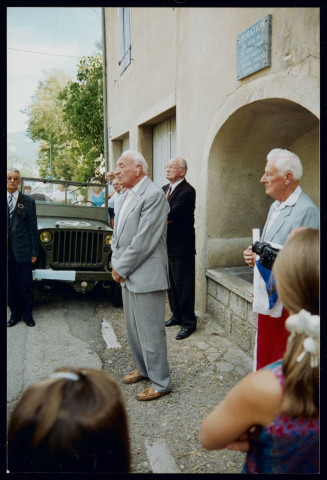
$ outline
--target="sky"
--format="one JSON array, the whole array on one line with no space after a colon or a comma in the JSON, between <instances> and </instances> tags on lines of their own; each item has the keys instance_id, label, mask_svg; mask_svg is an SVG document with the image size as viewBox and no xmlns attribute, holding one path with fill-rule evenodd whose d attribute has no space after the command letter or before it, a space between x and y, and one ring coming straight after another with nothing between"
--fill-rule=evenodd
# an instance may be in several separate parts
<instances>
[{"instance_id":1,"label":"sky","mask_svg":"<svg viewBox=\"0 0 327 480\"><path fill-rule=\"evenodd\" d=\"M28 118L20 112L30 103L40 81L46 79L46 72L54 68L62 69L75 80L76 68L81 57L91 55L96 52L96 45L102 38L101 8L59 7L8 7L7 12L7 133L26 130Z\"/></svg>"}]
</instances>

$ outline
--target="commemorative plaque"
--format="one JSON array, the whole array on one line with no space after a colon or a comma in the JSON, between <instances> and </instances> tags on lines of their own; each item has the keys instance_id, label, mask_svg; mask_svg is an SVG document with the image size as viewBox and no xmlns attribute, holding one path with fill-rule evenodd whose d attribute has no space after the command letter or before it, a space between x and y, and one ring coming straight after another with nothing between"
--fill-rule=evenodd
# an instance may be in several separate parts
<instances>
[{"instance_id":1,"label":"commemorative plaque","mask_svg":"<svg viewBox=\"0 0 327 480\"><path fill-rule=\"evenodd\" d=\"M272 15L268 14L242 33L237 38L237 79L240 80L254 73L270 66L271 66L271 43L272 21Z\"/></svg>"}]
</instances>

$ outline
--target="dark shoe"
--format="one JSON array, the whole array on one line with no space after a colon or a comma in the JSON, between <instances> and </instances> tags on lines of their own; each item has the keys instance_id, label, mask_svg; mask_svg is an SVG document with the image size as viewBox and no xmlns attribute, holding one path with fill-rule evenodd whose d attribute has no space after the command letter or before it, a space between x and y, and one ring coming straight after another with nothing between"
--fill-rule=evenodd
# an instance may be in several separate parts
<instances>
[{"instance_id":1,"label":"dark shoe","mask_svg":"<svg viewBox=\"0 0 327 480\"><path fill-rule=\"evenodd\" d=\"M7 323L7 327L12 327L16 325L20 320L20 318L10 317L10 319Z\"/></svg>"},{"instance_id":2,"label":"dark shoe","mask_svg":"<svg viewBox=\"0 0 327 480\"><path fill-rule=\"evenodd\" d=\"M27 326L32 327L36 326L35 325L35 320L34 322L33 318L32 318L28 320L24 320Z\"/></svg>"},{"instance_id":3,"label":"dark shoe","mask_svg":"<svg viewBox=\"0 0 327 480\"><path fill-rule=\"evenodd\" d=\"M168 327L176 325L180 325L180 321L179 323L173 316L166 322L165 323L165 327Z\"/></svg>"},{"instance_id":4,"label":"dark shoe","mask_svg":"<svg viewBox=\"0 0 327 480\"><path fill-rule=\"evenodd\" d=\"M191 335L196 329L197 328L182 328L175 338L178 340L184 339Z\"/></svg>"}]
</instances>

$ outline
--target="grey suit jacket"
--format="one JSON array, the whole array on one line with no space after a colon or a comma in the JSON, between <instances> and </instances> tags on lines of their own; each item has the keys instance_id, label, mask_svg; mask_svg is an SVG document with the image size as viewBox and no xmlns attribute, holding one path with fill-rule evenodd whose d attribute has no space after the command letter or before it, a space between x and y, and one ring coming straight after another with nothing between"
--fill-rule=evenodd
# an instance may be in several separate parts
<instances>
[{"instance_id":1,"label":"grey suit jacket","mask_svg":"<svg viewBox=\"0 0 327 480\"><path fill-rule=\"evenodd\" d=\"M114 229L111 246L112 250L112 267L125 279L128 290L135 293L144 293L153 291L166 290L169 285L167 249L166 243L167 225L167 215L169 211L169 205L162 190L147 177L132 198L120 220L120 210L127 195L127 191L119 203L118 209L115 215Z\"/></svg>"},{"instance_id":2,"label":"grey suit jacket","mask_svg":"<svg viewBox=\"0 0 327 480\"><path fill-rule=\"evenodd\" d=\"M273 242L282 245L286 244L287 237L291 230L297 227L304 226L314 228L319 228L320 220L319 222L320 216L319 211L317 207L308 195L307 195L302 191L296 203L292 206L285 207L279 214L275 221L266 234L266 228L269 220L273 212L273 204L271 205L263 232L262 237L262 241L269 242Z\"/></svg>"}]
</instances>

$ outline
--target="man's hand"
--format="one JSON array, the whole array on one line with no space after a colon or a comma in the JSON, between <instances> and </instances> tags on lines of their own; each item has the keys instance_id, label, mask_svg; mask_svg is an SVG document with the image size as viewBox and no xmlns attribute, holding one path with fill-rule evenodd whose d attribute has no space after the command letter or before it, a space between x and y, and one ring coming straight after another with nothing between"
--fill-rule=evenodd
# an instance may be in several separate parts
<instances>
[{"instance_id":1,"label":"man's hand","mask_svg":"<svg viewBox=\"0 0 327 480\"><path fill-rule=\"evenodd\" d=\"M118 283L122 283L125 282L125 279L119 275L117 271L114 269L112 269L112 277L114 281Z\"/></svg>"},{"instance_id":2,"label":"man's hand","mask_svg":"<svg viewBox=\"0 0 327 480\"><path fill-rule=\"evenodd\" d=\"M245 262L251 267L253 267L255 264L256 259L256 255L253 251L252 253L252 246L250 245L247 249L243 251L243 254Z\"/></svg>"},{"instance_id":3,"label":"man's hand","mask_svg":"<svg viewBox=\"0 0 327 480\"><path fill-rule=\"evenodd\" d=\"M31 263L34 264L36 263L37 259L37 257L33 256L31 258Z\"/></svg>"}]
</instances>

